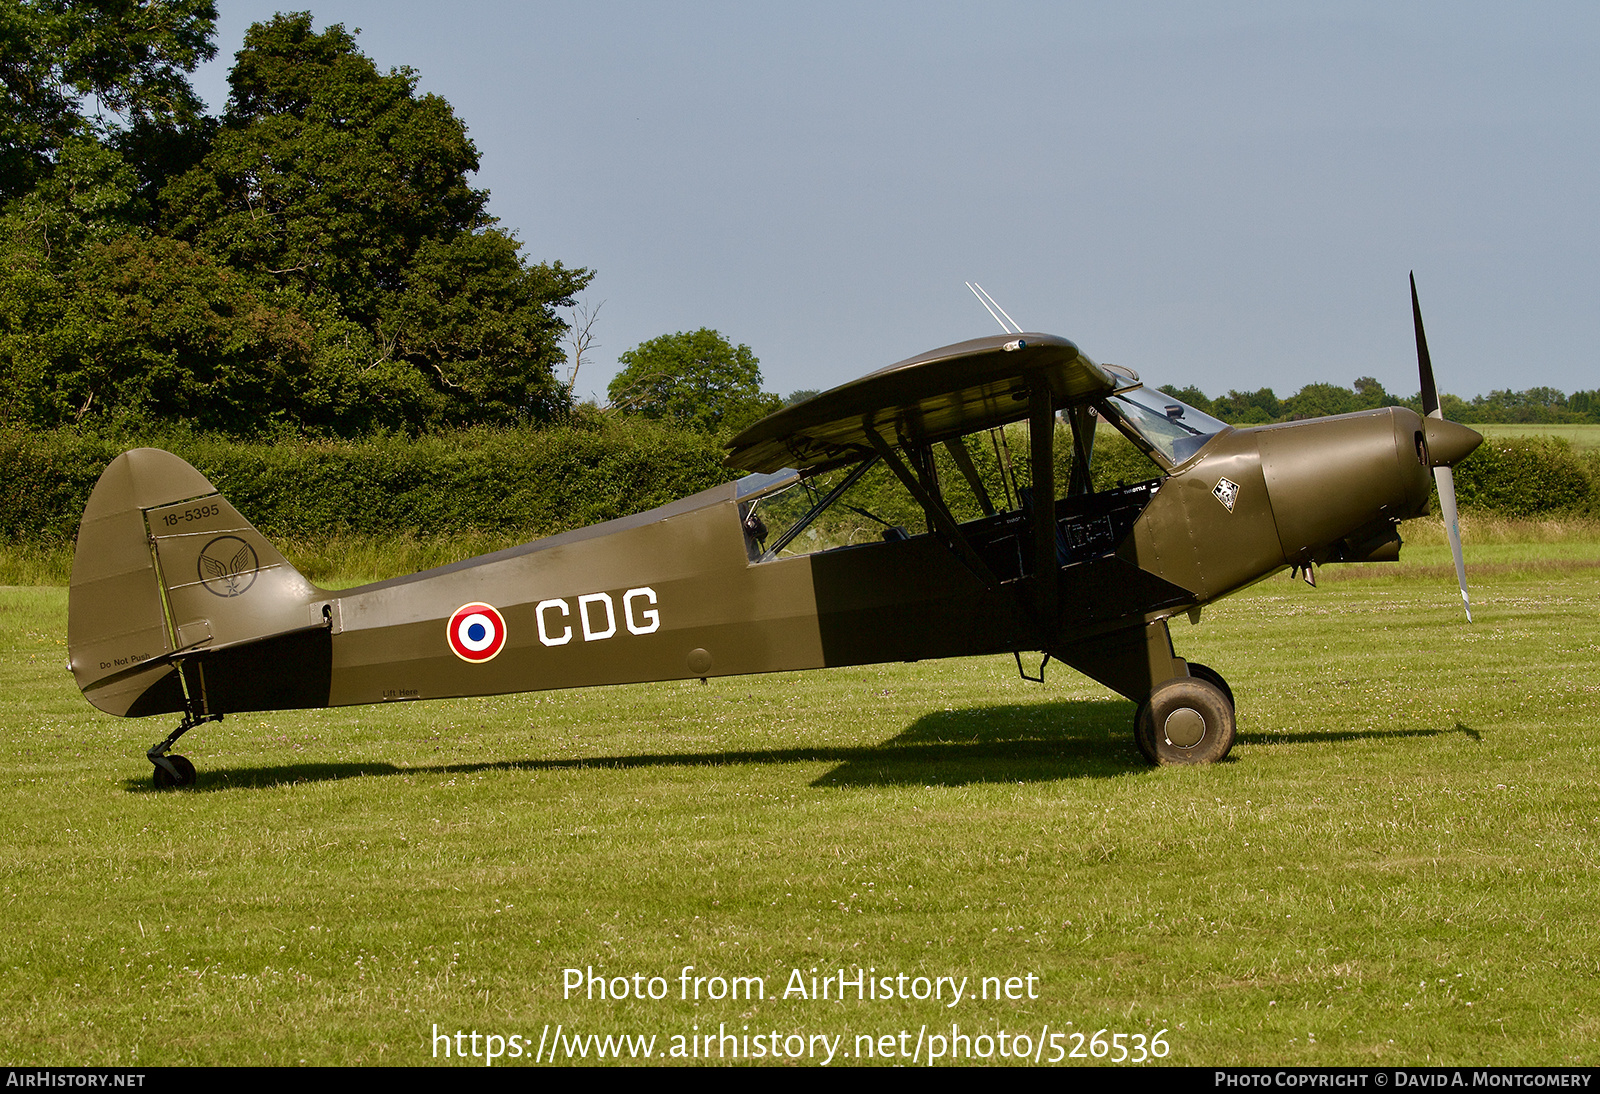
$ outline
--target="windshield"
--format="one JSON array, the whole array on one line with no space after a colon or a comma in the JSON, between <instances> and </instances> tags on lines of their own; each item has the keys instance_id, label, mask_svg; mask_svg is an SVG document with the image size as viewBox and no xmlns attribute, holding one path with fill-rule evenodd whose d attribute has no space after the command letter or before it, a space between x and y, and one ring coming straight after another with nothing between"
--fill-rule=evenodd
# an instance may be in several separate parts
<instances>
[{"instance_id":1,"label":"windshield","mask_svg":"<svg viewBox=\"0 0 1600 1094\"><path fill-rule=\"evenodd\" d=\"M1226 424L1158 390L1140 387L1118 393L1108 400L1109 407L1157 452L1175 465L1187 460L1215 434L1227 428Z\"/></svg>"}]
</instances>

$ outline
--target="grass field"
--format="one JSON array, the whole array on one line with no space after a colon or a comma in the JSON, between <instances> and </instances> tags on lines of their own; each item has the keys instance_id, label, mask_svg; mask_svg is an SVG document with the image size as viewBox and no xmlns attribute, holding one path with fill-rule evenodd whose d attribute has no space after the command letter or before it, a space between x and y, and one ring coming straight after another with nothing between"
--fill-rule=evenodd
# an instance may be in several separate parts
<instances>
[{"instance_id":1,"label":"grass field","mask_svg":"<svg viewBox=\"0 0 1600 1094\"><path fill-rule=\"evenodd\" d=\"M1275 577L1173 629L1179 652L1225 672L1240 700L1241 738L1228 762L1197 771L1146 768L1130 740L1132 705L1053 665L1047 685L1027 684L1000 658L336 711L239 716L192 732L182 750L201 770L194 791L153 793L143 752L170 724L108 718L87 707L64 672L65 590L0 589L0 723L6 736L0 874L8 928L0 940L0 1037L10 1064L447 1064L435 1035L490 1035L529 1063L542 1036L654 1035L653 1059L704 1048L690 1037L728 1032L740 1054L802 1052L802 1062L857 1062L937 1047L1014 1065L1021 1043L1068 1064L1161 1046L1176 1064L1595 1064L1600 1025L1600 628L1600 543L1571 537L1470 550L1476 623L1462 620L1445 547L1411 535L1404 569L1359 568L1316 588ZM967 978L964 999L835 999L783 998L793 975L853 979L860 968L898 993L939 977ZM607 977L661 977L662 1000L563 998L564 970L588 968ZM765 999L706 997L733 976L762 978Z\"/></svg>"}]
</instances>

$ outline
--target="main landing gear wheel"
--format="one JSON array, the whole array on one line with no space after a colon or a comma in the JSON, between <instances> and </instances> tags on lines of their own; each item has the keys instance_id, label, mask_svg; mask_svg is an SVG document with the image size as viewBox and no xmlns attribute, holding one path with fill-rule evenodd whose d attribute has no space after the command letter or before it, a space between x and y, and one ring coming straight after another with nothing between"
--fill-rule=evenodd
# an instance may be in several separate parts
<instances>
[{"instance_id":1,"label":"main landing gear wheel","mask_svg":"<svg viewBox=\"0 0 1600 1094\"><path fill-rule=\"evenodd\" d=\"M180 755L169 755L165 757L177 771L176 777L159 763L155 764L153 775L154 786L158 789L186 788L194 785L196 778L196 770L193 765L187 758Z\"/></svg>"},{"instance_id":2,"label":"main landing gear wheel","mask_svg":"<svg viewBox=\"0 0 1600 1094\"><path fill-rule=\"evenodd\" d=\"M1140 706L1135 718L1135 738L1141 752L1151 763L1161 765L1194 765L1218 762L1227 756L1235 740L1236 725L1233 705L1220 687L1198 676L1170 680L1156 687L1147 701Z\"/></svg>"},{"instance_id":3,"label":"main landing gear wheel","mask_svg":"<svg viewBox=\"0 0 1600 1094\"><path fill-rule=\"evenodd\" d=\"M1212 684L1224 693L1231 707L1236 708L1236 701L1231 688L1221 674L1206 665L1191 661L1186 663L1191 677L1200 679Z\"/></svg>"}]
</instances>

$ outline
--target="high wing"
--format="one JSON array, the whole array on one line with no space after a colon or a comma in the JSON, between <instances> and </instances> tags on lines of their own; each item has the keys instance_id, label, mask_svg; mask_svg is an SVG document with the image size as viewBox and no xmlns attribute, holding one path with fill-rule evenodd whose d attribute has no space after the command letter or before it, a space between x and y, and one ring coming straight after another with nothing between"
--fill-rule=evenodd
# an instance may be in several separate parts
<instances>
[{"instance_id":1,"label":"high wing","mask_svg":"<svg viewBox=\"0 0 1600 1094\"><path fill-rule=\"evenodd\" d=\"M1130 370L1095 363L1067 339L1040 333L990 336L936 349L905 360L770 415L743 431L730 442L726 466L765 474L787 467L803 471L819 471L864 459L874 452L870 431L898 445L928 445L1029 417L1029 390L1041 382L1050 389L1056 410L1084 404L1138 384L1138 378Z\"/></svg>"}]
</instances>

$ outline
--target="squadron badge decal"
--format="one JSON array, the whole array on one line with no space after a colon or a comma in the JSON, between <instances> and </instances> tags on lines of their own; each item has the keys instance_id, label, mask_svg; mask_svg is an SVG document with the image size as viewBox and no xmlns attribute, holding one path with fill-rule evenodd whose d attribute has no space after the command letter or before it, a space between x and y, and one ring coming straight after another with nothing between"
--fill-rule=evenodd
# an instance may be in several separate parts
<instances>
[{"instance_id":1,"label":"squadron badge decal","mask_svg":"<svg viewBox=\"0 0 1600 1094\"><path fill-rule=\"evenodd\" d=\"M464 661L480 663L492 660L503 648L506 635L506 627L503 617L494 607L485 603L475 602L460 607L453 613L447 628L448 642L453 652Z\"/></svg>"},{"instance_id":2,"label":"squadron badge decal","mask_svg":"<svg viewBox=\"0 0 1600 1094\"><path fill-rule=\"evenodd\" d=\"M1224 477L1219 480L1213 490L1213 494L1225 507L1231 514L1234 510L1239 488L1238 485Z\"/></svg>"},{"instance_id":3,"label":"squadron badge decal","mask_svg":"<svg viewBox=\"0 0 1600 1094\"><path fill-rule=\"evenodd\" d=\"M246 541L234 536L224 536L214 539L202 549L197 562L198 577L207 590L220 597L229 598L241 595L254 584L259 570L259 561L255 551Z\"/></svg>"}]
</instances>

